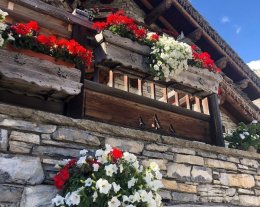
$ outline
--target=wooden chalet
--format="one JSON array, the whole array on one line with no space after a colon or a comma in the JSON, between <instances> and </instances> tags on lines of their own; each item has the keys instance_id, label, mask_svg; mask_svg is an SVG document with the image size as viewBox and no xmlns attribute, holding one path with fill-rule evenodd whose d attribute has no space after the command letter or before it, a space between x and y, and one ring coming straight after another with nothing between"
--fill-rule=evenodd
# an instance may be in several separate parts
<instances>
[{"instance_id":1,"label":"wooden chalet","mask_svg":"<svg viewBox=\"0 0 260 207\"><path fill-rule=\"evenodd\" d=\"M210 54L222 71L221 77L211 77L205 72L192 71L187 74L183 74L182 79L177 79L169 82L155 81L146 70L143 58L147 55L145 48L139 48L131 43L120 44L120 40L110 35L98 34L92 28L92 24L85 16L72 11L78 6L80 9L93 7L92 1L69 1L63 4L59 3L59 8L39 0L0 0L0 9L9 13L7 23L24 22L36 20L45 34L54 34L60 37L73 38L86 47L93 49L95 57L93 66L87 69L78 64L75 68L68 68L36 59L17 52L11 52L0 48L0 102L18 105L66 115L76 118L91 119L118 125L145 130L220 146L224 146L222 117L220 113L224 113L235 124L242 122L248 123L255 119L260 121L260 115L259 108L254 105L252 101L260 97L260 79L241 59L233 50L192 6L187 0L135 0L123 5L122 0L113 1L105 6L100 3L94 3L100 10L100 16L95 17L101 19L105 17L108 11L102 8L124 9L137 19L138 23L154 31L171 33L176 39L182 32L186 38L182 41L195 43L198 47ZM216 86L208 84L219 81L222 93L218 98ZM208 82L202 82L201 76L207 77ZM131 3L131 9L126 6Z\"/></svg>"}]
</instances>

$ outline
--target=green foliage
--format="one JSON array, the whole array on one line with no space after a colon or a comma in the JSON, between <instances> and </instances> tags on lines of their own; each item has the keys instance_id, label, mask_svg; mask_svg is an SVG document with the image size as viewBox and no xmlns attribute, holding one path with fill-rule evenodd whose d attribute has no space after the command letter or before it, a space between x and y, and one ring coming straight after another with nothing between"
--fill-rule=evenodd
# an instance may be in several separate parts
<instances>
[{"instance_id":1,"label":"green foliage","mask_svg":"<svg viewBox=\"0 0 260 207\"><path fill-rule=\"evenodd\" d=\"M232 134L225 137L225 139L229 144L228 146L231 148L246 150L250 147L248 146L253 146L256 150L260 149L260 123L253 121L251 124L247 125L243 123L241 123L239 124L237 129Z\"/></svg>"}]
</instances>

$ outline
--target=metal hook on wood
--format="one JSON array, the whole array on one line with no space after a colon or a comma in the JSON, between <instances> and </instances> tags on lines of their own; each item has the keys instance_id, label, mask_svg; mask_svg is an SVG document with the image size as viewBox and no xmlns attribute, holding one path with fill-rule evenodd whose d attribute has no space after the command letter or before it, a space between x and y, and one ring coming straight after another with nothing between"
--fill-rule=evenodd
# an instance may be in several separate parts
<instances>
[{"instance_id":1,"label":"metal hook on wood","mask_svg":"<svg viewBox=\"0 0 260 207\"><path fill-rule=\"evenodd\" d=\"M176 135L176 132L172 124L170 124L169 131L174 135Z\"/></svg>"},{"instance_id":2,"label":"metal hook on wood","mask_svg":"<svg viewBox=\"0 0 260 207\"><path fill-rule=\"evenodd\" d=\"M152 127L156 129L157 130L161 128L161 126L158 118L156 114L154 114L154 121L152 125Z\"/></svg>"},{"instance_id":3,"label":"metal hook on wood","mask_svg":"<svg viewBox=\"0 0 260 207\"><path fill-rule=\"evenodd\" d=\"M145 126L145 122L144 124L142 117L140 115L139 120L139 125L140 127L144 127Z\"/></svg>"}]
</instances>

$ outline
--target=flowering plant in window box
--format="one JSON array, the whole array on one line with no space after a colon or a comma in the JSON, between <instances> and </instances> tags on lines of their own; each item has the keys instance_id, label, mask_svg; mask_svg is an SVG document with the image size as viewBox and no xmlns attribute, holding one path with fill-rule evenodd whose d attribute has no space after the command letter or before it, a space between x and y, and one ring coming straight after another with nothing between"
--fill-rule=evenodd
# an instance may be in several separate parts
<instances>
[{"instance_id":1,"label":"flowering plant in window box","mask_svg":"<svg viewBox=\"0 0 260 207\"><path fill-rule=\"evenodd\" d=\"M18 23L9 27L4 30L4 35L6 39L8 35L12 37L8 39L8 49L16 51L31 56L35 56L41 59L46 59L55 63L56 64L65 64L61 61L72 63L68 66L74 66L78 64L82 64L86 66L90 66L92 59L92 51L81 46L77 41L73 40L68 40L63 38L59 39L53 35L47 36L39 33L39 27L36 21L32 21L26 24L22 23Z\"/></svg>"},{"instance_id":2,"label":"flowering plant in window box","mask_svg":"<svg viewBox=\"0 0 260 207\"><path fill-rule=\"evenodd\" d=\"M4 32L6 29L7 28L7 24L5 24L5 17L9 14L5 12L0 9L0 48L3 47L4 43L5 43Z\"/></svg>"},{"instance_id":3,"label":"flowering plant in window box","mask_svg":"<svg viewBox=\"0 0 260 207\"><path fill-rule=\"evenodd\" d=\"M254 148L255 150L259 150L260 148L260 123L255 120L251 123L247 125L243 123L240 123L235 131L231 134L226 136L225 139L228 143L228 147L237 149L246 150Z\"/></svg>"},{"instance_id":4,"label":"flowering plant in window box","mask_svg":"<svg viewBox=\"0 0 260 207\"><path fill-rule=\"evenodd\" d=\"M119 149L106 145L106 148L97 150L94 158L87 156L87 150L80 151L81 155L78 160L71 160L63 167L61 169L54 178L55 185L58 189L62 189L61 195L57 195L51 202L56 206L78 206L91 207L95 206L100 207L131 207L135 206L146 207L158 207L162 206L160 195L157 192L162 185L161 180L162 176L156 163L151 163L148 168L143 168L139 163L136 156L127 152L123 152Z\"/></svg>"}]
</instances>

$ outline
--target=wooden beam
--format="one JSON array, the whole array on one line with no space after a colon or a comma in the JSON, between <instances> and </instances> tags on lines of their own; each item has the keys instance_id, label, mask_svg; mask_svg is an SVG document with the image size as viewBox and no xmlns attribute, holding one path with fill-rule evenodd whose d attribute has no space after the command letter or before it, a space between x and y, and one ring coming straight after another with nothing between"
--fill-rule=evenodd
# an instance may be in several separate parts
<instances>
[{"instance_id":1,"label":"wooden beam","mask_svg":"<svg viewBox=\"0 0 260 207\"><path fill-rule=\"evenodd\" d=\"M166 28L174 33L174 36L175 38L178 37L179 33L164 17L161 16L158 18L159 20ZM154 8L151 3L147 0L141 0L142 3L147 9L152 10Z\"/></svg>"},{"instance_id":2,"label":"wooden beam","mask_svg":"<svg viewBox=\"0 0 260 207\"><path fill-rule=\"evenodd\" d=\"M192 42L196 42L200 40L202 36L203 32L202 29L198 28L192 32L191 33L187 35L187 39L188 38L192 40Z\"/></svg>"},{"instance_id":3,"label":"wooden beam","mask_svg":"<svg viewBox=\"0 0 260 207\"><path fill-rule=\"evenodd\" d=\"M248 87L250 80L248 79L244 79L236 83L241 89L244 89Z\"/></svg>"},{"instance_id":4,"label":"wooden beam","mask_svg":"<svg viewBox=\"0 0 260 207\"><path fill-rule=\"evenodd\" d=\"M174 93L175 99L175 104L176 106L180 106L179 99L179 95L175 90L175 95Z\"/></svg>"},{"instance_id":5,"label":"wooden beam","mask_svg":"<svg viewBox=\"0 0 260 207\"><path fill-rule=\"evenodd\" d=\"M211 135L213 144L217 146L221 146L223 147L225 146L223 134L222 123L220 115L220 112L218 103L218 99L217 94L213 94L208 97L209 109L211 120Z\"/></svg>"},{"instance_id":6,"label":"wooden beam","mask_svg":"<svg viewBox=\"0 0 260 207\"><path fill-rule=\"evenodd\" d=\"M220 58L219 60L215 61L215 64L218 68L223 69L225 68L228 62L228 59L225 57Z\"/></svg>"},{"instance_id":7,"label":"wooden beam","mask_svg":"<svg viewBox=\"0 0 260 207\"><path fill-rule=\"evenodd\" d=\"M167 10L172 6L173 2L173 0L163 0L157 7L153 8L149 14L147 15L146 16L144 20L147 25L151 25L154 22Z\"/></svg>"}]
</instances>

